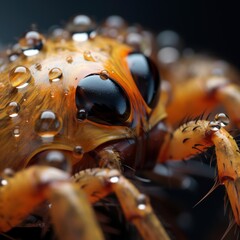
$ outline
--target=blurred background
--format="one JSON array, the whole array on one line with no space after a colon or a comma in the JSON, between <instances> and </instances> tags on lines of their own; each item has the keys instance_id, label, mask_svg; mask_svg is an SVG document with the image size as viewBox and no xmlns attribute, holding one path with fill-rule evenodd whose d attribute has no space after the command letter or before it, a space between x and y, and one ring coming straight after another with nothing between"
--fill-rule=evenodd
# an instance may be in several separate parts
<instances>
[{"instance_id":1,"label":"blurred background","mask_svg":"<svg viewBox=\"0 0 240 240\"><path fill-rule=\"evenodd\" d=\"M41 0L37 1L31 0L2 0L0 7L0 43L4 44L15 41L23 32L27 31L33 22L38 26L40 31L46 31L50 26L65 22L72 16L79 13L83 13L94 17L97 21L101 21L107 16L115 14L123 16L129 23L139 23L155 32L163 30L170 29L177 31L183 38L187 46L196 49L205 50L222 57L240 67L240 55L239 14L237 1L221 1L213 0L209 1L205 0L198 1L186 0L178 1L180 0L130 0L126 1L122 0L70 0L66 1L46 0Z\"/></svg>"},{"instance_id":2,"label":"blurred background","mask_svg":"<svg viewBox=\"0 0 240 240\"><path fill-rule=\"evenodd\" d=\"M20 36L29 29L32 24L36 24L40 32L47 32L52 25L63 24L67 22L69 18L79 13L88 15L100 22L110 15L119 15L126 19L130 24L138 23L156 33L165 30L170 29L178 32L185 42L185 46L201 51L208 52L224 59L232 63L240 69L240 39L239 28L240 20L239 9L236 2L232 1L219 1L215 0L209 1L204 0L200 1L184 0L130 0L126 1L122 0L70 0L66 1L46 0L33 1L27 0L3 0L0 4L0 46L7 46L8 44L15 43ZM183 229L189 224L188 236L187 239L193 239L197 240L206 239L212 240L216 239L220 239L227 227L227 216L222 224L223 214L223 188L218 189L196 208L192 208L207 192L213 184L213 179L198 179L200 183L204 183L207 187L198 192L197 194L190 191L184 193L180 191L172 193L176 201L180 197L185 196L185 203L184 207L188 207L180 219ZM196 217L191 217L189 212L195 212Z\"/></svg>"}]
</instances>

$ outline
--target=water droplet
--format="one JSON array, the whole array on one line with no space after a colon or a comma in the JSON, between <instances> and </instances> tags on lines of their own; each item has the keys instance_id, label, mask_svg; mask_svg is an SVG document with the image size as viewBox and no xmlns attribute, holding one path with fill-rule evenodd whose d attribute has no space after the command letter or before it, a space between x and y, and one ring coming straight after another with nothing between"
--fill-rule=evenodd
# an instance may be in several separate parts
<instances>
[{"instance_id":1,"label":"water droplet","mask_svg":"<svg viewBox=\"0 0 240 240\"><path fill-rule=\"evenodd\" d=\"M111 183L118 183L120 178L118 177L120 176L111 176L109 180Z\"/></svg>"},{"instance_id":2,"label":"water droplet","mask_svg":"<svg viewBox=\"0 0 240 240\"><path fill-rule=\"evenodd\" d=\"M70 56L69 55L66 59L66 60L70 65L73 61L73 58Z\"/></svg>"},{"instance_id":3,"label":"water droplet","mask_svg":"<svg viewBox=\"0 0 240 240\"><path fill-rule=\"evenodd\" d=\"M137 206L139 210L143 210L146 209L147 203L147 199L146 195L142 194L140 194L137 199Z\"/></svg>"},{"instance_id":4,"label":"water droplet","mask_svg":"<svg viewBox=\"0 0 240 240\"><path fill-rule=\"evenodd\" d=\"M100 77L102 80L106 80L109 79L109 74L107 70L102 70L100 73Z\"/></svg>"},{"instance_id":5,"label":"water droplet","mask_svg":"<svg viewBox=\"0 0 240 240\"><path fill-rule=\"evenodd\" d=\"M36 160L35 161L37 165L42 165L54 167L60 169L64 171L69 172L71 171L71 166L69 158L67 154L65 154L65 152L57 150L47 150L39 153L35 156Z\"/></svg>"},{"instance_id":6,"label":"water droplet","mask_svg":"<svg viewBox=\"0 0 240 240\"><path fill-rule=\"evenodd\" d=\"M8 181L5 179L0 177L0 186L4 186L8 185Z\"/></svg>"},{"instance_id":7,"label":"water droplet","mask_svg":"<svg viewBox=\"0 0 240 240\"><path fill-rule=\"evenodd\" d=\"M27 86L31 78L31 74L28 68L27 68L23 66L17 66L10 71L9 76L9 80L12 86L18 88L22 88Z\"/></svg>"},{"instance_id":8,"label":"water droplet","mask_svg":"<svg viewBox=\"0 0 240 240\"><path fill-rule=\"evenodd\" d=\"M57 68L52 68L49 72L49 81L52 82L56 82L60 80L62 76L62 73L61 69Z\"/></svg>"},{"instance_id":9,"label":"water droplet","mask_svg":"<svg viewBox=\"0 0 240 240\"><path fill-rule=\"evenodd\" d=\"M218 113L220 114L216 114L215 119L215 121L219 122L222 127L224 127L228 125L230 121L228 116L224 113Z\"/></svg>"},{"instance_id":10,"label":"water droplet","mask_svg":"<svg viewBox=\"0 0 240 240\"><path fill-rule=\"evenodd\" d=\"M76 159L81 159L83 156L84 151L83 150L82 146L78 146L80 145L76 146L75 146L73 150L73 157L78 158Z\"/></svg>"},{"instance_id":11,"label":"water droplet","mask_svg":"<svg viewBox=\"0 0 240 240\"><path fill-rule=\"evenodd\" d=\"M15 171L13 169L9 168L5 168L3 171L2 176L5 177L13 177L15 175Z\"/></svg>"},{"instance_id":12,"label":"water droplet","mask_svg":"<svg viewBox=\"0 0 240 240\"><path fill-rule=\"evenodd\" d=\"M38 134L39 136L48 138L53 137L59 133L62 127L62 122L60 118L53 112L49 110L45 110L47 111L42 112L39 116L35 123L35 130Z\"/></svg>"},{"instance_id":13,"label":"water droplet","mask_svg":"<svg viewBox=\"0 0 240 240\"><path fill-rule=\"evenodd\" d=\"M91 38L95 37L93 33L96 27L96 23L89 17L85 15L77 15L70 21L66 27L68 31L72 34L72 38L74 41L81 42L86 41L90 38Z\"/></svg>"},{"instance_id":14,"label":"water droplet","mask_svg":"<svg viewBox=\"0 0 240 240\"><path fill-rule=\"evenodd\" d=\"M208 127L211 129L209 130L215 132L221 129L221 127L220 123L215 121L211 121L211 123L210 121Z\"/></svg>"},{"instance_id":15,"label":"water droplet","mask_svg":"<svg viewBox=\"0 0 240 240\"><path fill-rule=\"evenodd\" d=\"M8 116L12 118L17 117L20 110L20 105L16 102L12 102L8 103L5 109L6 112Z\"/></svg>"},{"instance_id":16,"label":"water droplet","mask_svg":"<svg viewBox=\"0 0 240 240\"><path fill-rule=\"evenodd\" d=\"M24 55L30 57L28 56L33 56L39 53L39 51L43 48L45 40L43 36L37 32L35 31L28 31L25 36L19 40L19 44L22 50Z\"/></svg>"},{"instance_id":17,"label":"water droplet","mask_svg":"<svg viewBox=\"0 0 240 240\"><path fill-rule=\"evenodd\" d=\"M85 52L84 50L83 56L86 61L91 61L95 62L95 60L92 55L91 52L91 51L86 50Z\"/></svg>"},{"instance_id":18,"label":"water droplet","mask_svg":"<svg viewBox=\"0 0 240 240\"><path fill-rule=\"evenodd\" d=\"M35 69L39 71L43 70L42 69L42 65L40 63L36 63L35 65Z\"/></svg>"},{"instance_id":19,"label":"water droplet","mask_svg":"<svg viewBox=\"0 0 240 240\"><path fill-rule=\"evenodd\" d=\"M85 110L86 109L80 109L77 114L77 119L80 120L85 120L87 118L87 114Z\"/></svg>"},{"instance_id":20,"label":"water droplet","mask_svg":"<svg viewBox=\"0 0 240 240\"><path fill-rule=\"evenodd\" d=\"M13 131L13 136L17 138L20 136L20 127L18 126L16 126Z\"/></svg>"}]
</instances>

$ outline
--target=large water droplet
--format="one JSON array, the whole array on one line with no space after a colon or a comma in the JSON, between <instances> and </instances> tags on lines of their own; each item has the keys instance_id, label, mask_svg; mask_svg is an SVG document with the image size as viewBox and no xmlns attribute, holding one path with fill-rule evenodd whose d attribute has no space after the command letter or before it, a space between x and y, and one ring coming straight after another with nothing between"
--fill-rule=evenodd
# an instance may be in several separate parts
<instances>
[{"instance_id":1,"label":"large water droplet","mask_svg":"<svg viewBox=\"0 0 240 240\"><path fill-rule=\"evenodd\" d=\"M39 116L35 123L35 130L38 134L39 136L49 138L49 137L53 137L59 133L62 127L62 122L60 118L53 112L49 110L45 110L47 111L42 112Z\"/></svg>"},{"instance_id":2,"label":"large water droplet","mask_svg":"<svg viewBox=\"0 0 240 240\"><path fill-rule=\"evenodd\" d=\"M49 72L49 81L51 82L55 82L59 81L62 77L62 70L58 68L52 68Z\"/></svg>"},{"instance_id":3,"label":"large water droplet","mask_svg":"<svg viewBox=\"0 0 240 240\"><path fill-rule=\"evenodd\" d=\"M19 40L19 44L22 50L24 55L27 56L33 56L39 53L39 51L43 48L45 40L43 36L37 32L35 31L30 31L26 33L25 37L24 37Z\"/></svg>"},{"instance_id":4,"label":"large water droplet","mask_svg":"<svg viewBox=\"0 0 240 240\"><path fill-rule=\"evenodd\" d=\"M28 68L24 66L17 66L10 71L9 76L9 80L12 86L18 88L22 88L27 86L31 78L31 74Z\"/></svg>"},{"instance_id":5,"label":"large water droplet","mask_svg":"<svg viewBox=\"0 0 240 240\"><path fill-rule=\"evenodd\" d=\"M17 117L20 110L20 105L16 102L12 102L8 103L5 109L6 112L8 116L12 118Z\"/></svg>"}]
</instances>

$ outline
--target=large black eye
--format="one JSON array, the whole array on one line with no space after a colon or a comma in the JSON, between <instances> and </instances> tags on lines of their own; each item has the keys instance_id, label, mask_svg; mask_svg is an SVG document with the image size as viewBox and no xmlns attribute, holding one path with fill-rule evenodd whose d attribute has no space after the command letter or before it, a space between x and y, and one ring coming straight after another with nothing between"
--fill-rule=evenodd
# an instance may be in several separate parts
<instances>
[{"instance_id":1,"label":"large black eye","mask_svg":"<svg viewBox=\"0 0 240 240\"><path fill-rule=\"evenodd\" d=\"M134 80L143 98L147 104L151 107L153 107L155 102L155 97L158 92L158 90L160 83L160 79L157 67L156 66L151 59L145 56L141 53L132 53L128 55L127 60L129 67L130 70Z\"/></svg>"},{"instance_id":2,"label":"large black eye","mask_svg":"<svg viewBox=\"0 0 240 240\"><path fill-rule=\"evenodd\" d=\"M130 113L130 106L129 101L126 94L122 88L115 82L109 78L104 80L98 75L90 75L79 81L76 91L76 105L78 110L77 117L78 119L82 119L86 118L90 120L98 123L116 125L123 125L129 117Z\"/></svg>"}]
</instances>

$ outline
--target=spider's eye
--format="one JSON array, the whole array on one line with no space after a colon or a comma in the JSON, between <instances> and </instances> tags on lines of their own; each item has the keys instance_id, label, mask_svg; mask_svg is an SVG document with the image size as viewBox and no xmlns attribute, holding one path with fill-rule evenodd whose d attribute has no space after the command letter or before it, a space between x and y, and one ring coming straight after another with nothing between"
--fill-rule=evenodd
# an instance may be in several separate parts
<instances>
[{"instance_id":1,"label":"spider's eye","mask_svg":"<svg viewBox=\"0 0 240 240\"><path fill-rule=\"evenodd\" d=\"M79 81L76 91L76 105L78 110L77 117L78 119L82 119L86 118L90 120L98 123L116 125L124 125L130 114L130 104L127 96L125 92L116 82L109 78L104 80L98 75L90 75Z\"/></svg>"},{"instance_id":2,"label":"spider's eye","mask_svg":"<svg viewBox=\"0 0 240 240\"><path fill-rule=\"evenodd\" d=\"M156 97L160 83L160 79L157 67L156 66L153 61L149 58L140 53L135 53L135 52L128 55L127 58L128 65L134 80L142 96L145 101L150 107L154 107Z\"/></svg>"}]
</instances>

